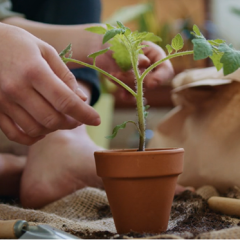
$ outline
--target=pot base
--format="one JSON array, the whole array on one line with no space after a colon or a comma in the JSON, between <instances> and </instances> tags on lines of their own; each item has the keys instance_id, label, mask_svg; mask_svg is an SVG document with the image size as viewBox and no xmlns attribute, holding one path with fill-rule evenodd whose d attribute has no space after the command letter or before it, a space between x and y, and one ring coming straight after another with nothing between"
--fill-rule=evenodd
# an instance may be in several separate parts
<instances>
[{"instance_id":1,"label":"pot base","mask_svg":"<svg viewBox=\"0 0 240 240\"><path fill-rule=\"evenodd\" d=\"M126 180L118 179L103 179L105 188L114 218L115 225L119 234L125 234L130 232L147 233L160 233L167 230L168 222L174 195L174 191L177 180L177 175L175 176L168 176L160 178L146 178L138 179L138 178Z\"/></svg>"}]
</instances>

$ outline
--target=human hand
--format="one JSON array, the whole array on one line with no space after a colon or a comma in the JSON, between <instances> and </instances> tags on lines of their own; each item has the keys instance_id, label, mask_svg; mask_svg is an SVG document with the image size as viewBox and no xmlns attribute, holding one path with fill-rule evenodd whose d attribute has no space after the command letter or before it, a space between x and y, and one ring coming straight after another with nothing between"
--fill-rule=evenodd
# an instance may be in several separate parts
<instances>
[{"instance_id":1,"label":"human hand","mask_svg":"<svg viewBox=\"0 0 240 240\"><path fill-rule=\"evenodd\" d=\"M156 87L172 79L174 75L174 71L171 62L168 60L159 65L155 68L145 77L144 82L144 87L151 89ZM103 69L119 79L126 84L135 81L134 75L132 70L125 72L121 71L121 70L117 65L112 57L112 52L108 51L107 53L102 55L97 58L97 66ZM149 46L142 49L144 54L139 55L139 62L138 66L141 73L142 72L151 65L156 62L166 57L166 55L163 49L157 45L148 41L142 43Z\"/></svg>"},{"instance_id":2,"label":"human hand","mask_svg":"<svg viewBox=\"0 0 240 240\"><path fill-rule=\"evenodd\" d=\"M55 49L46 43L35 37L29 33L19 28L2 24L0 24L0 55L1 53L0 63L1 67L0 72L0 128L10 140L23 144L29 145L34 143L49 133L59 129L71 129L76 127L83 123L91 125L100 125L100 120L99 116L95 110L85 103L86 97L78 85L74 77L59 57Z\"/></svg>"}]
</instances>

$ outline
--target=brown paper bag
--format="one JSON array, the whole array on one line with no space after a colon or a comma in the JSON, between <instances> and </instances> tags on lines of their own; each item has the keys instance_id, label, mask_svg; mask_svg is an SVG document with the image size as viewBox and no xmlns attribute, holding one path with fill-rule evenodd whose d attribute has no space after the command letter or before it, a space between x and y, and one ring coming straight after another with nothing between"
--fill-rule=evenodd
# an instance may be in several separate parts
<instances>
[{"instance_id":1,"label":"brown paper bag","mask_svg":"<svg viewBox=\"0 0 240 240\"><path fill-rule=\"evenodd\" d=\"M179 184L186 186L192 186L196 188L206 185L213 185L220 191L225 191L226 189L235 185L240 187L240 82L240 72L239 70L232 74L224 77L221 71L217 72L214 68L206 68L208 69L189 70L177 75L173 81L174 89L172 95L173 100L176 106L159 124L153 138L149 143L148 148L163 147L183 147L185 151L184 171L179 178Z\"/></svg>"}]
</instances>

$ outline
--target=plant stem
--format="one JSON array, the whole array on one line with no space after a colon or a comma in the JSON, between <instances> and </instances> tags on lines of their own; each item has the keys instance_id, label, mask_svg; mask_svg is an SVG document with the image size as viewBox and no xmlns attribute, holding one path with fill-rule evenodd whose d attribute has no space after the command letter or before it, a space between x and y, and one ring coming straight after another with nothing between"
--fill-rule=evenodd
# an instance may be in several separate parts
<instances>
[{"instance_id":1,"label":"plant stem","mask_svg":"<svg viewBox=\"0 0 240 240\"><path fill-rule=\"evenodd\" d=\"M137 94L129 87L118 79L110 74L106 72L100 68L99 68L96 66L88 64L84 62L69 58L62 57L62 59L68 62L71 62L79 64L95 70L99 72L108 77L120 85L129 92L136 98L137 98Z\"/></svg>"},{"instance_id":2,"label":"plant stem","mask_svg":"<svg viewBox=\"0 0 240 240\"><path fill-rule=\"evenodd\" d=\"M180 52L169 55L166 57L156 62L145 70L141 76L141 80L143 81L147 74L156 67L167 60L174 58L179 56L190 55L194 53L194 51L186 51L184 52Z\"/></svg>"},{"instance_id":3,"label":"plant stem","mask_svg":"<svg viewBox=\"0 0 240 240\"><path fill-rule=\"evenodd\" d=\"M137 102L138 120L138 124L140 132L141 133L139 137L139 146L138 151L145 151L145 120L144 111L143 92L143 82L139 73L138 67L138 63L137 58L139 57L135 55L137 54L132 50L131 59L134 73L136 78L137 84L137 98L136 96Z\"/></svg>"},{"instance_id":4,"label":"plant stem","mask_svg":"<svg viewBox=\"0 0 240 240\"><path fill-rule=\"evenodd\" d=\"M167 60L180 56L189 55L194 53L193 51L177 52L166 57L156 62L145 70L142 75L139 74L137 58L134 51L131 51L131 59L134 73L136 78L137 84L137 91L135 92L125 84L115 77L110 74L99 68L95 65L96 64L92 65L74 59L62 57L64 61L70 62L77 63L90 68L96 70L114 81L120 85L129 92L135 97L137 101L138 121L138 127L140 135L139 142L139 151L144 151L145 149L145 119L144 112L143 91L143 81L147 74L151 71L156 67Z\"/></svg>"},{"instance_id":5,"label":"plant stem","mask_svg":"<svg viewBox=\"0 0 240 240\"><path fill-rule=\"evenodd\" d=\"M137 85L137 98L136 96L137 102L138 121L138 125L141 133L139 137L139 146L138 151L145 151L145 122L144 111L143 92L143 81L141 81L141 76L140 78L139 72L137 66L138 63L137 62L135 63L134 61L133 69L136 77Z\"/></svg>"},{"instance_id":6,"label":"plant stem","mask_svg":"<svg viewBox=\"0 0 240 240\"><path fill-rule=\"evenodd\" d=\"M135 75L137 79L137 106L138 114L139 128L142 134L139 139L139 151L144 151L145 149L145 121L144 112L143 93L143 81L147 74L156 67L165 61L169 59L177 57L186 55L193 54L193 51L188 51L184 52L181 52L170 55L165 58L158 61L152 65L147 69L144 72L140 77L139 74L136 63L133 62L133 67ZM135 65L135 70L134 68Z\"/></svg>"},{"instance_id":7,"label":"plant stem","mask_svg":"<svg viewBox=\"0 0 240 240\"><path fill-rule=\"evenodd\" d=\"M143 94L143 82L141 81L137 81L137 103L138 119L138 123L141 134L139 137L139 147L138 151L145 151L145 120L144 111Z\"/></svg>"}]
</instances>

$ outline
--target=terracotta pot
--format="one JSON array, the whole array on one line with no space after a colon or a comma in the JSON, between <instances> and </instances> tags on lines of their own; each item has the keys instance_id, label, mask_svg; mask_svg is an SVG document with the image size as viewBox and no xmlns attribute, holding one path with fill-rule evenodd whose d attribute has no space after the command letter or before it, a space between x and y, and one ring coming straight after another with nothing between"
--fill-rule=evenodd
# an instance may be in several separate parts
<instances>
[{"instance_id":1,"label":"terracotta pot","mask_svg":"<svg viewBox=\"0 0 240 240\"><path fill-rule=\"evenodd\" d=\"M132 231L142 233L161 233L167 229L169 217L178 175L183 171L183 158L184 150L181 148L175 149L148 149L144 152L140 152L136 150L110 150L95 152L95 157L97 173L102 178L118 234L127 233Z\"/></svg>"}]
</instances>

